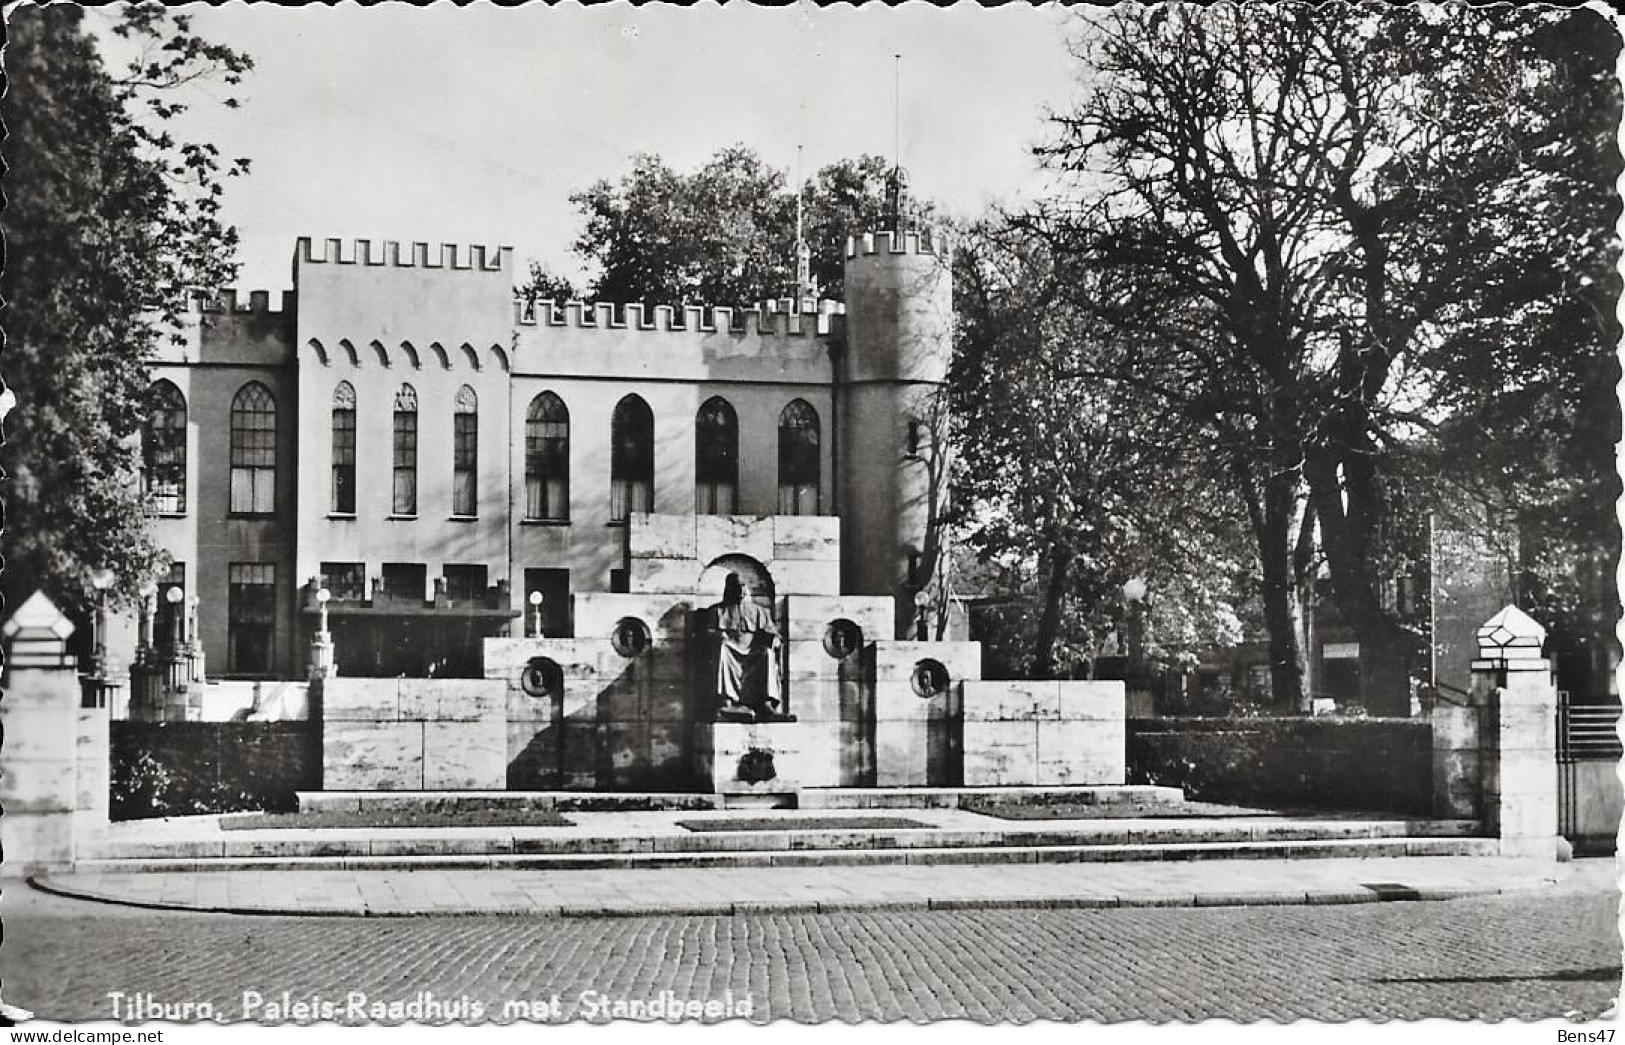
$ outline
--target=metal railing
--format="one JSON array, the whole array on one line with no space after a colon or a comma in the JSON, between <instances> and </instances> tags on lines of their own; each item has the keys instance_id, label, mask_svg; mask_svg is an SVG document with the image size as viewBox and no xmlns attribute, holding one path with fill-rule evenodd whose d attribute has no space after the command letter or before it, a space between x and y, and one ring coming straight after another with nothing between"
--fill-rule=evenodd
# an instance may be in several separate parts
<instances>
[{"instance_id":1,"label":"metal railing","mask_svg":"<svg viewBox=\"0 0 1625 1045\"><path fill-rule=\"evenodd\" d=\"M1621 716L1621 707L1616 705L1581 705L1571 703L1565 691L1559 694L1557 752L1559 761L1590 761L1619 760L1622 756L1622 743L1616 732L1616 726Z\"/></svg>"}]
</instances>

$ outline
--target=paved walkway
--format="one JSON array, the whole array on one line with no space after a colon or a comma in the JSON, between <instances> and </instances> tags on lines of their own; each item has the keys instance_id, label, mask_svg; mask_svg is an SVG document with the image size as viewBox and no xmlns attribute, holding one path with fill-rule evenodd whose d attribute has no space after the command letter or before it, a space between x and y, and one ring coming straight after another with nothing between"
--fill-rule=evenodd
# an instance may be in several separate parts
<instances>
[{"instance_id":1,"label":"paved walkway","mask_svg":"<svg viewBox=\"0 0 1625 1045\"><path fill-rule=\"evenodd\" d=\"M1555 868L1564 881L1535 890L1430 903L1367 903L1322 906L765 913L730 916L373 918L250 917L148 910L69 900L1 882L5 937L0 964L7 999L33 1009L43 1021L141 1020L112 1010L114 992L167 1005L208 1002L222 1019L285 1024L310 1020L287 1005L335 1004L337 1022L600 1022L611 1018L599 1001L751 1002L751 1008L721 1015L731 1021L921 1020L1325 1020L1592 1018L1612 1006L1620 988L1617 871L1612 860L1582 860ZM1421 881L1424 863L1409 859L1400 866L1372 860L1350 881ZM376 1015L373 1006L421 1003L427 995L445 1015ZM1173 867L1118 867L1152 883ZM652 871L634 873L652 888L684 877ZM574 880L584 888L599 876L585 872ZM1221 871L1242 875L1248 868L1232 862Z\"/></svg>"},{"instance_id":2,"label":"paved walkway","mask_svg":"<svg viewBox=\"0 0 1625 1045\"><path fill-rule=\"evenodd\" d=\"M1430 900L1544 889L1567 882L1581 865L1479 857L1413 857L1407 858L985 865L966 864L563 871L448 870L307 870L45 875L32 880L37 888L69 896L137 906L253 914L383 916L442 914L513 914L550 917L681 914L714 915L901 909L928 909L1341 904L1397 900ZM1611 862L1589 861L1584 875L1614 874Z\"/></svg>"}]
</instances>

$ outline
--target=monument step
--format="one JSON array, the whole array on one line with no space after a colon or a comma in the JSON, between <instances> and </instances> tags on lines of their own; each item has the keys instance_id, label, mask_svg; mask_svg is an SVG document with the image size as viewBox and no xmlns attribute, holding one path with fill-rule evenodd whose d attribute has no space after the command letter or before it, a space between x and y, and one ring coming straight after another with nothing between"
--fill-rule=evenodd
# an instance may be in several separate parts
<instances>
[{"instance_id":1,"label":"monument step","mask_svg":"<svg viewBox=\"0 0 1625 1045\"><path fill-rule=\"evenodd\" d=\"M723 808L723 794L672 792L500 791L449 791L301 791L296 793L300 812L332 811L441 812L499 809L535 809L576 812L706 811Z\"/></svg>"},{"instance_id":2,"label":"monument step","mask_svg":"<svg viewBox=\"0 0 1625 1045\"><path fill-rule=\"evenodd\" d=\"M104 839L87 842L81 852L91 859L204 859L421 857L522 855L565 856L697 855L711 853L1063 848L1085 846L1276 843L1415 838L1471 838L1480 832L1476 820L1326 820L1237 818L1175 821L1118 820L1081 824L1001 827L987 830L925 826L912 828L795 828L788 818L784 828L690 832L685 830L584 834L572 829L534 828L365 829L232 831L205 838Z\"/></svg>"},{"instance_id":3,"label":"monument step","mask_svg":"<svg viewBox=\"0 0 1625 1045\"><path fill-rule=\"evenodd\" d=\"M1303 859L1498 855L1498 840L1478 837L1393 837L1336 839L1043 846L834 849L787 851L612 853L510 853L358 856L350 855L193 858L102 858L77 861L74 872L83 874L277 870L397 870L430 869L575 870L865 865L1184 861L1218 859Z\"/></svg>"},{"instance_id":4,"label":"monument step","mask_svg":"<svg viewBox=\"0 0 1625 1045\"><path fill-rule=\"evenodd\" d=\"M798 808L806 809L958 808L963 799L997 799L1001 802L1019 805L1061 803L1093 804L1120 803L1160 804L1184 802L1184 794L1181 788L1150 785L1126 785L909 787L867 788L806 788L797 792Z\"/></svg>"},{"instance_id":5,"label":"monument step","mask_svg":"<svg viewBox=\"0 0 1625 1045\"><path fill-rule=\"evenodd\" d=\"M1148 785L1094 785L1076 786L809 788L788 792L695 793L675 792L492 791L298 791L299 811L454 811L478 809L547 809L561 812L688 811L737 808L863 809L957 808L965 798L995 798L1016 804L1073 803L1177 803L1185 800L1180 788Z\"/></svg>"}]
</instances>

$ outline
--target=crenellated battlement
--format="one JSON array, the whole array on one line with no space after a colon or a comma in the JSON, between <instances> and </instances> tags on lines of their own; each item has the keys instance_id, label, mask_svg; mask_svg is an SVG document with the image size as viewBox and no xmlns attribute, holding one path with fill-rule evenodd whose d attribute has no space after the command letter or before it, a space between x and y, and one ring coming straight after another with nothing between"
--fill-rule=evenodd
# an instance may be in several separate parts
<instances>
[{"instance_id":1,"label":"crenellated battlement","mask_svg":"<svg viewBox=\"0 0 1625 1045\"><path fill-rule=\"evenodd\" d=\"M836 329L845 307L834 301L821 301L816 311L795 310L793 301L773 302L747 309L690 305L677 307L662 305L646 308L640 304L585 303L580 301L556 302L550 298L530 302L514 300L514 324L521 326L542 326L571 329L717 333L761 337L824 336Z\"/></svg>"},{"instance_id":2,"label":"crenellated battlement","mask_svg":"<svg viewBox=\"0 0 1625 1045\"><path fill-rule=\"evenodd\" d=\"M243 300L238 288L224 288L213 292L202 291L195 294L188 300L188 311L209 314L238 314L257 313L286 314L295 311L297 296L294 290L284 290L279 293L274 305L270 290L249 290L247 299Z\"/></svg>"},{"instance_id":3,"label":"crenellated battlement","mask_svg":"<svg viewBox=\"0 0 1625 1045\"><path fill-rule=\"evenodd\" d=\"M503 245L492 248L482 245L440 244L438 252L431 252L429 243L415 242L404 245L396 241L375 242L368 239L358 239L348 242L334 237L318 241L308 237L299 237L296 243L295 264L328 264L473 271L506 273L511 270L512 247Z\"/></svg>"},{"instance_id":4,"label":"crenellated battlement","mask_svg":"<svg viewBox=\"0 0 1625 1045\"><path fill-rule=\"evenodd\" d=\"M847 239L846 257L850 259L862 256L885 255L909 255L922 254L947 256L950 246L947 234L929 228L900 234L889 231L869 233Z\"/></svg>"}]
</instances>

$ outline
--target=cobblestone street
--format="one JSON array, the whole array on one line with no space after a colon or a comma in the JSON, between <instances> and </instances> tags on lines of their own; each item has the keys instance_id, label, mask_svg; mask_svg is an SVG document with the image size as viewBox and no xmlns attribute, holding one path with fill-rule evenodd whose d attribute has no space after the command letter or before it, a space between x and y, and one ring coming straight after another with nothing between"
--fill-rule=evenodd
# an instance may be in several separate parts
<instances>
[{"instance_id":1,"label":"cobblestone street","mask_svg":"<svg viewBox=\"0 0 1625 1045\"><path fill-rule=\"evenodd\" d=\"M487 917L305 919L155 912L43 896L13 882L4 891L5 938L0 960L6 998L55 1021L110 1018L109 992L148 993L160 1003L208 1001L228 1019L240 1018L242 990L344 1004L346 991L365 991L370 1001L409 1001L421 990L440 1000L478 999L498 1022L506 1001L561 996L565 1018L589 1016L576 1002L584 990L619 999L652 999L669 990L682 1000L752 999L752 1020L1150 1020L1233 1019L1595 1016L1610 1007L1619 989L1621 947L1616 928L1618 894L1594 887L1437 902L1316 907L1176 908L845 913L719 917L677 916L567 920Z\"/></svg>"}]
</instances>

